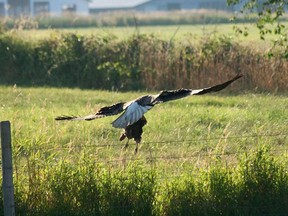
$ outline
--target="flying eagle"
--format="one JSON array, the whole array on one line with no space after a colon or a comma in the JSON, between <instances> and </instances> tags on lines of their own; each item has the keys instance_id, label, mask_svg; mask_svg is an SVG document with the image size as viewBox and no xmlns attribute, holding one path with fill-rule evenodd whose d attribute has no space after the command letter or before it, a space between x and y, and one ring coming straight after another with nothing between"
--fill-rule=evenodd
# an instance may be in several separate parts
<instances>
[{"instance_id":1,"label":"flying eagle","mask_svg":"<svg viewBox=\"0 0 288 216\"><path fill-rule=\"evenodd\" d=\"M127 102L120 102L111 106L106 106L101 108L94 114L83 117L71 116L60 116L55 118L55 120L86 120L88 121L109 116L116 115L122 113L117 119L112 122L112 126L116 128L123 128L124 130L120 137L120 141L124 140L125 138L129 139L124 147L127 148L129 140L133 138L136 143L135 154L138 150L138 145L141 141L143 131L143 127L147 124L147 120L144 116L145 113L151 109L156 105L161 103L186 97L192 95L201 95L212 92L216 92L221 90L225 88L233 82L238 79L242 77L242 75L237 75L232 79L221 84L206 88L193 90L194 89L185 89L183 88L175 90L164 90L159 93L155 95L148 95L142 96L134 100Z\"/></svg>"}]
</instances>

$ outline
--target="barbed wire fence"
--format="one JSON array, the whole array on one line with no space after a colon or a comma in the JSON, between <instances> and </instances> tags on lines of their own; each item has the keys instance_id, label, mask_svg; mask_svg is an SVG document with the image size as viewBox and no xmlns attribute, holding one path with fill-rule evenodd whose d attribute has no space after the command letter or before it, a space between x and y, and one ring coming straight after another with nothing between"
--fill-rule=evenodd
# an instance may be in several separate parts
<instances>
[{"instance_id":1,"label":"barbed wire fence","mask_svg":"<svg viewBox=\"0 0 288 216\"><path fill-rule=\"evenodd\" d=\"M284 143L276 148L267 149L271 155L281 154L288 155L288 147L284 146L287 141L288 134L281 133L279 134L257 134L253 135L231 136L225 136L205 138L186 139L172 140L150 141L144 141L140 146L146 146L148 154L144 155L134 154L132 151L122 150L123 144L118 141L113 142L108 144L95 144L91 143L87 144L75 144L68 146L57 147L45 146L35 146L29 147L28 151L41 151L42 154L49 153L57 152L61 152L61 150L65 150L78 149L79 151L87 149L98 149L98 148L106 150L102 148L117 148L117 151L122 152L114 158L97 157L97 154L95 157L95 162L101 162L109 164L122 162L137 161L146 161L148 164L157 161L169 161L186 160L190 160L201 157L202 158L238 156L247 153L248 150L227 151L222 149L221 148L221 152L215 152L214 149L209 150L208 145L206 150L202 150L189 152L186 152L185 156L181 155L154 155L153 153L159 150L155 149L151 150L151 146L153 146L156 144L162 144L167 146L172 145L178 144L182 144L186 146L191 146L191 144L201 142L201 143L206 142L214 141L220 142L224 141L225 142L233 140L250 139L248 140L254 139L252 140L268 137L274 139L282 138ZM86 163L77 162L73 161L73 165L80 165ZM135 144L131 144L132 147ZM256 143L259 141L255 141Z\"/></svg>"},{"instance_id":2,"label":"barbed wire fence","mask_svg":"<svg viewBox=\"0 0 288 216\"><path fill-rule=\"evenodd\" d=\"M159 149L164 145L171 149L181 144L184 148L198 142L204 143L207 142L216 142L216 146L220 142L228 142L232 140L235 141L243 139L252 141L252 143L259 143L258 139L266 138L277 139L281 138L285 143L287 140L288 134L262 134L235 136L225 136L205 138L171 140L151 141L145 141L141 144L143 147L138 154L134 155L134 143L131 146L133 150L123 150L122 148L124 144L117 141L111 143L105 144L94 143L92 142L81 145L82 144L75 144L67 146L33 146L24 151L39 153L40 155L47 154L54 154L52 164L56 165L63 161L63 157L57 157L57 153L67 152L69 159L65 161L73 166L86 166L90 163L97 164L101 164L109 168L113 167L114 168L122 169L134 163L140 163L145 166L157 169L158 173L157 178L163 180L181 177L185 171L181 166L182 165L191 166L191 169L196 168L203 168L208 167L214 163L222 161L222 165L224 165L228 168L233 166L237 166L239 160L238 156L246 153L250 151L249 149L244 150L244 149L235 151L223 149L218 150L212 149L207 146L203 149L199 150L187 151L184 153L175 153L172 151L168 154L157 153ZM268 153L272 156L280 155L284 158L288 158L288 149L283 142L282 147L267 149ZM108 149L115 149L116 155L107 157L98 155L99 151L104 153ZM79 159L78 153L88 150L92 150L88 156L89 156L91 160ZM21 163L17 163L18 170L27 170L27 165L21 161ZM43 163L36 166L40 168L47 165ZM153 148L156 144L161 146L160 147ZM96 154L93 154L95 149L101 149L96 151ZM284 165L288 167L288 161ZM253 148L257 148L256 144ZM169 172L165 171L169 168ZM19 155L24 155L20 153Z\"/></svg>"}]
</instances>

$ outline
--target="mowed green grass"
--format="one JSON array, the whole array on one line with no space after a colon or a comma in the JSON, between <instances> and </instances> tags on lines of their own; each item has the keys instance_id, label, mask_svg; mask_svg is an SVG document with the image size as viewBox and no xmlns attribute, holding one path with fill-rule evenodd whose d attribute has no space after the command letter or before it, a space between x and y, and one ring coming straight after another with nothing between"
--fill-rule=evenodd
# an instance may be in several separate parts
<instances>
[{"instance_id":1,"label":"mowed green grass","mask_svg":"<svg viewBox=\"0 0 288 216\"><path fill-rule=\"evenodd\" d=\"M61 29L54 30L52 29L45 29L27 30L21 31L13 30L12 33L15 34L19 34L21 37L33 40L38 39L43 39L54 35L60 33L65 32L76 33L80 35L94 36L99 35L109 36L113 35L119 39L126 39L137 33L144 34L153 34L158 37L165 40L172 40L170 39L181 41L185 40L189 40L189 43L199 42L202 37L213 34L218 34L225 35L242 44L251 46L256 47L266 47L270 44L270 40L277 37L273 35L266 35L266 41L260 40L259 31L256 26L256 24L211 24L206 25L183 25L161 26L141 26L137 28L135 27L114 27L92 28ZM244 30L246 27L248 30L248 36L245 36L236 34L233 28L235 26Z\"/></svg>"},{"instance_id":2,"label":"mowed green grass","mask_svg":"<svg viewBox=\"0 0 288 216\"><path fill-rule=\"evenodd\" d=\"M236 95L228 95L226 89L221 93L186 98L176 101L161 104L155 107L145 115L149 123L144 128L143 138L139 153L134 155L134 143L131 139L129 148L125 151L121 149L125 143L118 140L122 130L114 128L109 124L118 116L88 121L64 121L58 122L53 119L60 115L85 115L93 113L102 106L106 106L121 101L128 101L144 94L150 94L154 92L133 92L125 93L94 90L43 88L26 88L7 86L0 88L0 117L1 121L7 120L11 121L13 138L12 142L15 160L15 164L21 166L24 158L28 155L40 163L50 163L54 164L64 160L69 163L77 165L88 160L117 168L135 161L141 161L144 166L152 166L157 168L161 176L177 176L196 167L204 167L212 163L216 158L232 165L237 163L237 157L241 154L256 149L261 145L267 145L275 153L285 154L288 146L287 138L288 124L288 109L287 96L266 94L240 93Z\"/></svg>"}]
</instances>

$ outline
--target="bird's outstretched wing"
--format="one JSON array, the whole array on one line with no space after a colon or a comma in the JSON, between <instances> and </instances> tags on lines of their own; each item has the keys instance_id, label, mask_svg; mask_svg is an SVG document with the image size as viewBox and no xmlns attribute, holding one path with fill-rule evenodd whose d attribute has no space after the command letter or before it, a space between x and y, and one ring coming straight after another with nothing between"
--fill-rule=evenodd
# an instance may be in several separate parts
<instances>
[{"instance_id":1,"label":"bird's outstretched wing","mask_svg":"<svg viewBox=\"0 0 288 216\"><path fill-rule=\"evenodd\" d=\"M116 119L116 120L112 122L113 127L120 128L125 128L130 125L131 125L141 119L144 114L149 110L156 104L178 99L191 95L200 95L212 92L216 92L221 90L225 88L233 82L243 76L241 75L237 75L232 79L224 83L210 87L199 89L194 90L190 89L166 90L162 91L157 95L149 95L143 96L127 103L122 102L109 106L104 107L99 110L94 114L83 117L71 116L60 116L54 119L57 120L93 120L97 118L102 118L107 116L116 115L124 111L126 111Z\"/></svg>"},{"instance_id":2,"label":"bird's outstretched wing","mask_svg":"<svg viewBox=\"0 0 288 216\"><path fill-rule=\"evenodd\" d=\"M115 104L111 106L108 106L100 108L95 114L90 115L82 117L74 116L69 116L65 115L56 117L55 120L86 120L88 121L109 116L116 115L122 112L123 112L124 108L123 108L125 103L124 102L120 102L120 103Z\"/></svg>"},{"instance_id":3,"label":"bird's outstretched wing","mask_svg":"<svg viewBox=\"0 0 288 216\"><path fill-rule=\"evenodd\" d=\"M194 89L185 89L171 90L167 90L161 91L157 97L156 96L153 102L152 100L152 104L155 105L156 104L165 102L182 98L187 96L194 95L201 95L206 94L212 92L216 92L221 90L225 88L233 82L242 77L242 75L237 75L232 79L221 84L206 88L193 90Z\"/></svg>"}]
</instances>

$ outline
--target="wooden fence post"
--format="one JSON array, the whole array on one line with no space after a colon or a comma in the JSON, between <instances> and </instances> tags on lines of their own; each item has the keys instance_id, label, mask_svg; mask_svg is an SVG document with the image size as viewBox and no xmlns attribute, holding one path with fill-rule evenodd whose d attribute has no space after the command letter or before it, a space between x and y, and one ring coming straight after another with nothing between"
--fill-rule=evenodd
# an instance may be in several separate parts
<instances>
[{"instance_id":1,"label":"wooden fence post","mask_svg":"<svg viewBox=\"0 0 288 216\"><path fill-rule=\"evenodd\" d=\"M12 157L11 139L11 135L10 122L8 121L4 121L0 123L1 137L2 159L2 184L3 196L4 212L4 216L15 216L14 194L13 176Z\"/></svg>"}]
</instances>

